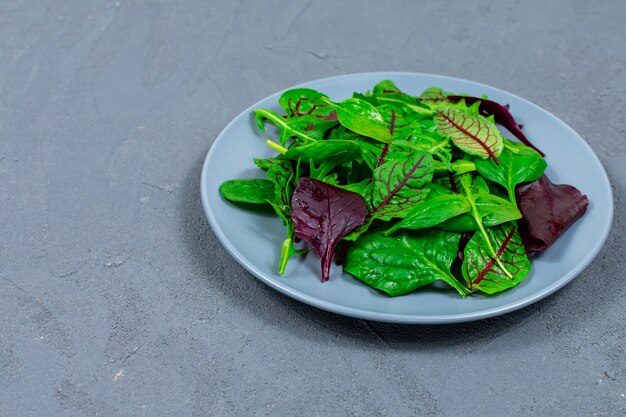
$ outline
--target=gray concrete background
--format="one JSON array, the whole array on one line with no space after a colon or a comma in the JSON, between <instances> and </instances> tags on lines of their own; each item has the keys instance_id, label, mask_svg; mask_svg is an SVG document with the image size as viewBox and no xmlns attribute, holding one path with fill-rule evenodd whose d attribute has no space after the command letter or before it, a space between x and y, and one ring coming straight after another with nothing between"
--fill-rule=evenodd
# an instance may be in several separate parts
<instances>
[{"instance_id":1,"label":"gray concrete background","mask_svg":"<svg viewBox=\"0 0 626 417\"><path fill-rule=\"evenodd\" d=\"M50 1L2 0L0 6L0 416L223 416L278 415L319 416L620 416L626 414L626 389L624 252L626 171L626 1L456 1L444 2L222 1ZM588 141L606 167L614 188L616 209L613 231L595 263L558 294L514 314L477 323L442 326L395 326L344 318L302 305L265 287L235 263L217 241L206 222L199 199L199 173L204 156L219 131L245 107L271 93L294 84L336 74L383 70L431 72L484 82L526 97L564 119Z\"/></svg>"}]
</instances>

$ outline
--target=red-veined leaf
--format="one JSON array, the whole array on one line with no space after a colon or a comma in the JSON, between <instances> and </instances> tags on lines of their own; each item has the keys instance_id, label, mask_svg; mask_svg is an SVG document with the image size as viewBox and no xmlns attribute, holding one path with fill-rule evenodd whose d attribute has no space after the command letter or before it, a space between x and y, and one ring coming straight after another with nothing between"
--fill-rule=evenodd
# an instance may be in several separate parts
<instances>
[{"instance_id":1,"label":"red-veined leaf","mask_svg":"<svg viewBox=\"0 0 626 417\"><path fill-rule=\"evenodd\" d=\"M370 204L370 217L386 220L403 217L411 211L415 205L423 200L429 190L428 185L432 181L433 171L433 163L432 156L426 152L413 152L409 154L401 153L396 157L390 153L385 161L375 169L373 174L374 180L371 187Z\"/></svg>"},{"instance_id":2,"label":"red-veined leaf","mask_svg":"<svg viewBox=\"0 0 626 417\"><path fill-rule=\"evenodd\" d=\"M263 159L254 158L253 161L259 168L267 170L266 174L268 179L274 183L275 192L275 198L271 203L279 216L284 219L289 218L291 211L290 205L292 192L294 188L294 179L295 173L291 161L281 156Z\"/></svg>"},{"instance_id":3,"label":"red-veined leaf","mask_svg":"<svg viewBox=\"0 0 626 417\"><path fill-rule=\"evenodd\" d=\"M295 117L303 117L312 115L320 119L330 121L336 121L337 117L336 113L332 107L323 101L323 99L329 99L326 95L314 90L305 88L300 88L296 89L291 89L284 92L279 99L279 103L286 113L288 118Z\"/></svg>"},{"instance_id":4,"label":"red-veined leaf","mask_svg":"<svg viewBox=\"0 0 626 417\"><path fill-rule=\"evenodd\" d=\"M450 101L448 98L448 94L444 92L441 88L437 87L431 87L423 92L418 98L420 101L429 103L445 102Z\"/></svg>"},{"instance_id":5,"label":"red-veined leaf","mask_svg":"<svg viewBox=\"0 0 626 417\"><path fill-rule=\"evenodd\" d=\"M439 133L450 138L455 145L463 151L469 154L478 156L484 159L491 158L498 164L498 157L502 151L503 147L503 141L500 133L494 123L490 120L481 116L449 107L445 107L440 110L434 119Z\"/></svg>"},{"instance_id":6,"label":"red-veined leaf","mask_svg":"<svg viewBox=\"0 0 626 417\"><path fill-rule=\"evenodd\" d=\"M504 106L494 101L482 98L467 96L460 96L452 95L447 97L450 101L455 102L462 100L464 100L468 106L480 101L479 109L482 115L487 117L493 115L495 122L502 125L514 135L523 143L538 152L541 156L545 156L545 154L531 143L522 131L520 126L509 111L508 106Z\"/></svg>"},{"instance_id":7,"label":"red-veined leaf","mask_svg":"<svg viewBox=\"0 0 626 417\"><path fill-rule=\"evenodd\" d=\"M515 286L524 279L530 270L530 263L520 236L513 221L505 224L487 229L487 233L496 253L495 258L488 249L485 237L480 233L475 233L465 247L462 268L462 272L470 290L491 294L502 291ZM500 265L504 266L510 275L506 275Z\"/></svg>"}]
</instances>

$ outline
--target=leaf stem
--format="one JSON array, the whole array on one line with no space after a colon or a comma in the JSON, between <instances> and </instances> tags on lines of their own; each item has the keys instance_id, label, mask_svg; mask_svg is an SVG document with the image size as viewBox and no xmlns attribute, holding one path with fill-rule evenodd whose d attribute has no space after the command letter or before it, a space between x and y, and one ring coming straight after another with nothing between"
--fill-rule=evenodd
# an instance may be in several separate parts
<instances>
[{"instance_id":1,"label":"leaf stem","mask_svg":"<svg viewBox=\"0 0 626 417\"><path fill-rule=\"evenodd\" d=\"M429 152L433 153L437 150L441 148L443 148L449 144L450 140L451 139L447 138L442 141L439 144L435 145L429 149Z\"/></svg>"},{"instance_id":2,"label":"leaf stem","mask_svg":"<svg viewBox=\"0 0 626 417\"><path fill-rule=\"evenodd\" d=\"M477 170L476 169L474 162L470 161L462 160L458 160L454 162L452 162L452 167L457 174L461 174L473 171Z\"/></svg>"},{"instance_id":3,"label":"leaf stem","mask_svg":"<svg viewBox=\"0 0 626 417\"><path fill-rule=\"evenodd\" d=\"M431 116L435 114L431 107L424 103L417 101L415 103L411 103L406 101L387 97L380 96L376 98L380 101L386 102L398 103L407 107L414 112L420 114L427 116Z\"/></svg>"},{"instance_id":4,"label":"leaf stem","mask_svg":"<svg viewBox=\"0 0 626 417\"><path fill-rule=\"evenodd\" d=\"M464 297L472 293L472 291L468 289L460 283L457 279L450 275L449 279L445 280L446 283L452 287L463 297Z\"/></svg>"},{"instance_id":5,"label":"leaf stem","mask_svg":"<svg viewBox=\"0 0 626 417\"><path fill-rule=\"evenodd\" d=\"M284 274L287 264L290 258L295 254L299 254L303 255L307 253L307 248L297 249L293 245L294 233L293 228L290 223L287 228L287 236L283 243L281 247L281 251L279 265L279 274L282 275Z\"/></svg>"},{"instance_id":6,"label":"leaf stem","mask_svg":"<svg viewBox=\"0 0 626 417\"><path fill-rule=\"evenodd\" d=\"M458 160L449 164L445 164L440 161L434 161L434 170L439 173L443 173L452 172L455 174L460 175L477 170L474 162L465 160Z\"/></svg>"},{"instance_id":7,"label":"leaf stem","mask_svg":"<svg viewBox=\"0 0 626 417\"><path fill-rule=\"evenodd\" d=\"M513 145L507 140L503 140L504 148L513 153L514 154L519 154L520 152L520 150Z\"/></svg>"},{"instance_id":8,"label":"leaf stem","mask_svg":"<svg viewBox=\"0 0 626 417\"><path fill-rule=\"evenodd\" d=\"M287 263L291 255L292 241L291 237L287 237L284 241L281 247L281 252L279 266L279 275L283 275L285 271Z\"/></svg>"},{"instance_id":9,"label":"leaf stem","mask_svg":"<svg viewBox=\"0 0 626 417\"><path fill-rule=\"evenodd\" d=\"M508 194L509 199L512 205L513 204L516 208L518 207L517 205L515 193L515 186L511 186L507 188Z\"/></svg>"},{"instance_id":10,"label":"leaf stem","mask_svg":"<svg viewBox=\"0 0 626 417\"><path fill-rule=\"evenodd\" d=\"M478 213L473 193L471 191L468 187L465 181L461 181L461 185L462 185L470 203L471 207L471 213L479 229L479 230L486 242L491 255L498 266L504 272L507 277L512 279L513 277L510 273L505 267L500 260L492 244L488 234L485 229L481 219Z\"/></svg>"},{"instance_id":11,"label":"leaf stem","mask_svg":"<svg viewBox=\"0 0 626 417\"><path fill-rule=\"evenodd\" d=\"M280 153L284 155L288 150L280 145L268 139L266 142L267 145Z\"/></svg>"},{"instance_id":12,"label":"leaf stem","mask_svg":"<svg viewBox=\"0 0 626 417\"><path fill-rule=\"evenodd\" d=\"M332 170L335 166L335 164L329 161L325 161L321 163L317 168L313 160L314 159L309 159L309 165L310 177L322 181Z\"/></svg>"}]
</instances>

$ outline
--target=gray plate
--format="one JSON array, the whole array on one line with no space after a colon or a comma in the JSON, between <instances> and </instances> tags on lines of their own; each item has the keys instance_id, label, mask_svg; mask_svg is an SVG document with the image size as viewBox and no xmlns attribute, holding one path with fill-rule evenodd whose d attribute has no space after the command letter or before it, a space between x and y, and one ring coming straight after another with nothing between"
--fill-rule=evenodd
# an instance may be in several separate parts
<instances>
[{"instance_id":1,"label":"gray plate","mask_svg":"<svg viewBox=\"0 0 626 417\"><path fill-rule=\"evenodd\" d=\"M201 175L201 194L203 206L213 231L230 254L245 268L269 286L291 297L319 308L341 314L371 320L401 323L450 323L484 319L516 310L544 298L564 286L592 262L604 244L611 226L613 214L613 198L608 178L598 158L584 140L560 119L529 101L496 88L460 79L428 74L382 72L346 75L318 80L299 85L324 92L333 100L342 100L351 96L354 91L364 92L383 79L392 79L399 88L411 94L417 94L431 86L442 86L444 90L476 96L486 95L497 102L510 104L512 112L530 139L545 152L548 163L547 174L553 182L572 184L589 196L590 204L587 213L546 252L533 259L530 275L516 288L493 297L474 295L462 299L453 291L442 291L435 288L426 288L402 297L390 298L366 286L334 266L329 282L322 284L319 279L319 261L313 253L304 259L292 258L283 277L276 273L280 247L284 237L284 228L275 216L251 213L238 208L222 200L218 192L219 185L226 180L236 178L263 178L264 174L252 162L252 157L269 157L276 154L264 144L265 139L255 126L251 112L253 108L268 108L278 111L279 92L260 101L244 111L225 127L213 144L206 158Z\"/></svg>"}]
</instances>

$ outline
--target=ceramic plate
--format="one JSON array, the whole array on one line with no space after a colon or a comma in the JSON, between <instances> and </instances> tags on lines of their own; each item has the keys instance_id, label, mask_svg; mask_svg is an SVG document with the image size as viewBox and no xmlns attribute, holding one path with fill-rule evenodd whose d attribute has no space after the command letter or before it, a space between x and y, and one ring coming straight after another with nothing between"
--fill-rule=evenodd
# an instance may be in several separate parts
<instances>
[{"instance_id":1,"label":"ceramic plate","mask_svg":"<svg viewBox=\"0 0 626 417\"><path fill-rule=\"evenodd\" d=\"M573 184L589 197L590 204L586 215L569 229L548 251L533 259L531 272L523 282L513 289L492 297L473 295L462 299L453 291L441 291L434 288L424 288L405 296L390 298L365 285L333 266L330 282L322 284L319 279L319 260L312 252L303 260L293 257L284 276L277 275L278 258L285 231L278 218L268 214L258 214L243 210L223 200L218 193L218 187L225 180L237 178L264 178L264 173L253 165L252 157L272 157L276 152L264 145L265 139L256 126L250 111L255 108L266 108L279 111L278 100L282 91L263 99L244 111L227 125L214 142L206 158L201 175L201 194L203 206L213 231L230 254L246 269L269 286L300 301L328 311L364 319L400 323L450 323L484 319L516 310L544 298L569 282L591 263L603 245L610 229L613 213L613 201L609 181L600 161L585 141L560 119L529 101L493 87L465 80L429 74L380 72L345 75L313 81L297 86L315 89L327 94L331 100L339 101L350 97L353 92L370 90L381 80L392 79L402 91L416 95L430 86L441 86L444 90L478 96L486 95L497 102L510 104L510 109L532 142L545 152L548 163L547 174L554 183Z\"/></svg>"}]
</instances>

